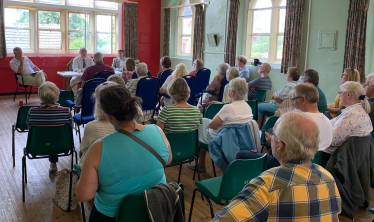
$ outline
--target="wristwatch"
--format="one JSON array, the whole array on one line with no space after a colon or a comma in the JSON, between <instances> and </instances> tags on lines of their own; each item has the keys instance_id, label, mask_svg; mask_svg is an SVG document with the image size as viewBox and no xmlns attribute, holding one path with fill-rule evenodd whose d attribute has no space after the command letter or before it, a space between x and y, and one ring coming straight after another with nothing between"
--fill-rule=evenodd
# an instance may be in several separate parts
<instances>
[{"instance_id":1,"label":"wristwatch","mask_svg":"<svg viewBox=\"0 0 374 222\"><path fill-rule=\"evenodd\" d=\"M25 62L21 60L20 60L21 63Z\"/></svg>"}]
</instances>

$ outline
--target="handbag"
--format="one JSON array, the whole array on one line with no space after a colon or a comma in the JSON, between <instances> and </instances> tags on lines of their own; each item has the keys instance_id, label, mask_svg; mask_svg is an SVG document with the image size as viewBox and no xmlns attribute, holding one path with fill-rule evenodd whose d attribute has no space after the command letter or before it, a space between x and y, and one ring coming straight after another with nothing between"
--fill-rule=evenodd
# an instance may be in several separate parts
<instances>
[{"instance_id":1,"label":"handbag","mask_svg":"<svg viewBox=\"0 0 374 222\"><path fill-rule=\"evenodd\" d=\"M166 168L166 164L165 163L161 157L156 151L143 141L134 135L130 133L127 131L119 129L117 132L124 134L129 137L136 141L137 142L147 149L162 163L164 169Z\"/></svg>"},{"instance_id":2,"label":"handbag","mask_svg":"<svg viewBox=\"0 0 374 222\"><path fill-rule=\"evenodd\" d=\"M70 210L74 210L77 208L78 204L75 193L75 188L78 181L78 176L76 172L72 170L69 170L65 168L57 173L56 187L54 200L57 206L59 206L62 210L70 212ZM72 180L69 179L72 178ZM70 202L70 207L69 205Z\"/></svg>"}]
</instances>

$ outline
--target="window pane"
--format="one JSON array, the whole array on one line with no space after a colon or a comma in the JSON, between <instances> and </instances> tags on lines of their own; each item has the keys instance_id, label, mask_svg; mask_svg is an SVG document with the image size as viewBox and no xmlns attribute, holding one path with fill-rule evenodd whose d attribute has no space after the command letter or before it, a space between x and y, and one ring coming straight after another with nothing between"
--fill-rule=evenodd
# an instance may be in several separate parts
<instances>
[{"instance_id":1,"label":"window pane","mask_svg":"<svg viewBox=\"0 0 374 222\"><path fill-rule=\"evenodd\" d=\"M271 25L271 10L262 10L260 11L254 11L253 14L253 33L270 33Z\"/></svg>"},{"instance_id":2,"label":"window pane","mask_svg":"<svg viewBox=\"0 0 374 222\"><path fill-rule=\"evenodd\" d=\"M192 17L187 17L189 18L182 18L182 34L186 35L190 35L192 32Z\"/></svg>"},{"instance_id":3,"label":"window pane","mask_svg":"<svg viewBox=\"0 0 374 222\"><path fill-rule=\"evenodd\" d=\"M78 6L82 6L89 7L90 5L90 0L69 0L68 3L68 5Z\"/></svg>"},{"instance_id":4,"label":"window pane","mask_svg":"<svg viewBox=\"0 0 374 222\"><path fill-rule=\"evenodd\" d=\"M116 48L116 40L117 36L118 35L114 34L112 36L112 52L116 52L117 51Z\"/></svg>"},{"instance_id":5,"label":"window pane","mask_svg":"<svg viewBox=\"0 0 374 222\"><path fill-rule=\"evenodd\" d=\"M60 29L60 12L43 11L39 11L38 13L39 19L39 28L42 29Z\"/></svg>"},{"instance_id":6,"label":"window pane","mask_svg":"<svg viewBox=\"0 0 374 222\"><path fill-rule=\"evenodd\" d=\"M30 49L30 30L5 29L6 45L7 48L21 47L23 49Z\"/></svg>"},{"instance_id":7,"label":"window pane","mask_svg":"<svg viewBox=\"0 0 374 222\"><path fill-rule=\"evenodd\" d=\"M279 21L278 32L280 33L284 33L285 22L286 10L287 9L280 9L279 14Z\"/></svg>"},{"instance_id":8,"label":"window pane","mask_svg":"<svg viewBox=\"0 0 374 222\"><path fill-rule=\"evenodd\" d=\"M185 54L190 54L191 52L191 37L182 37L182 53Z\"/></svg>"},{"instance_id":9,"label":"window pane","mask_svg":"<svg viewBox=\"0 0 374 222\"><path fill-rule=\"evenodd\" d=\"M268 36L253 36L252 39L252 44L251 57L254 58L268 58L269 46L269 41L270 37Z\"/></svg>"},{"instance_id":10,"label":"window pane","mask_svg":"<svg viewBox=\"0 0 374 222\"><path fill-rule=\"evenodd\" d=\"M80 49L80 48L85 46L85 37L87 38L86 45L86 49L90 49L90 34L88 33L87 32L86 36L84 32L70 32L69 35L69 49Z\"/></svg>"},{"instance_id":11,"label":"window pane","mask_svg":"<svg viewBox=\"0 0 374 222\"><path fill-rule=\"evenodd\" d=\"M97 39L97 50L98 50L103 53L111 53L111 34L109 33L101 33L96 35Z\"/></svg>"},{"instance_id":12,"label":"window pane","mask_svg":"<svg viewBox=\"0 0 374 222\"><path fill-rule=\"evenodd\" d=\"M96 19L97 23L97 32L111 32L111 16L109 15L97 15Z\"/></svg>"},{"instance_id":13,"label":"window pane","mask_svg":"<svg viewBox=\"0 0 374 222\"><path fill-rule=\"evenodd\" d=\"M14 9L10 8L6 8L4 9L5 19L5 27L10 27L29 28L29 10Z\"/></svg>"},{"instance_id":14,"label":"window pane","mask_svg":"<svg viewBox=\"0 0 374 222\"><path fill-rule=\"evenodd\" d=\"M184 12L183 10L182 16L192 16L193 15L192 10L192 8L190 7L187 7L183 8Z\"/></svg>"},{"instance_id":15,"label":"window pane","mask_svg":"<svg viewBox=\"0 0 374 222\"><path fill-rule=\"evenodd\" d=\"M278 36L277 47L277 54L276 58L278 59L282 59L283 46L283 42L284 36Z\"/></svg>"},{"instance_id":16,"label":"window pane","mask_svg":"<svg viewBox=\"0 0 374 222\"><path fill-rule=\"evenodd\" d=\"M287 0L282 0L280 4L280 6L286 6Z\"/></svg>"},{"instance_id":17,"label":"window pane","mask_svg":"<svg viewBox=\"0 0 374 222\"><path fill-rule=\"evenodd\" d=\"M57 4L61 4L61 0L37 0L37 2L44 3Z\"/></svg>"},{"instance_id":18,"label":"window pane","mask_svg":"<svg viewBox=\"0 0 374 222\"><path fill-rule=\"evenodd\" d=\"M100 1L95 1L96 7L97 8L105 8L114 9L118 9L117 5L118 4L114 2Z\"/></svg>"},{"instance_id":19,"label":"window pane","mask_svg":"<svg viewBox=\"0 0 374 222\"><path fill-rule=\"evenodd\" d=\"M85 17L87 17L87 22L86 27L88 31L89 27L89 16L84 14L69 13L69 30L79 30L84 31L85 29L85 21L86 21Z\"/></svg>"},{"instance_id":20,"label":"window pane","mask_svg":"<svg viewBox=\"0 0 374 222\"><path fill-rule=\"evenodd\" d=\"M39 48L44 49L61 49L61 32L59 31L39 31Z\"/></svg>"},{"instance_id":21,"label":"window pane","mask_svg":"<svg viewBox=\"0 0 374 222\"><path fill-rule=\"evenodd\" d=\"M272 7L272 5L271 0L257 0L256 4L255 4L254 8L263 8Z\"/></svg>"}]
</instances>

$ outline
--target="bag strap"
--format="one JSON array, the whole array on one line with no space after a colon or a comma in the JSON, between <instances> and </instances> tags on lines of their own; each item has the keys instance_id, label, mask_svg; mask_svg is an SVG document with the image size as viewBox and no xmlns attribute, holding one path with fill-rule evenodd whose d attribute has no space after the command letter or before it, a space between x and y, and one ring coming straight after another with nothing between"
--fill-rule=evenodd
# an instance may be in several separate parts
<instances>
[{"instance_id":1,"label":"bag strap","mask_svg":"<svg viewBox=\"0 0 374 222\"><path fill-rule=\"evenodd\" d=\"M162 163L164 170L166 167L166 165L161 157L156 151L143 141L134 135L124 130L120 129L116 131L123 134L124 134L129 137L136 141L137 142L147 149Z\"/></svg>"}]
</instances>

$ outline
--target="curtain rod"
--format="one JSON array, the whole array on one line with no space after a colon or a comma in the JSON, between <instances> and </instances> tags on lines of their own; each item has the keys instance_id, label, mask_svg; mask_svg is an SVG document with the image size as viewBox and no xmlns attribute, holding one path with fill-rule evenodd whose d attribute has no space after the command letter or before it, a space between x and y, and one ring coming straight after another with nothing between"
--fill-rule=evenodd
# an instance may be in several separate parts
<instances>
[{"instance_id":1,"label":"curtain rod","mask_svg":"<svg viewBox=\"0 0 374 222\"><path fill-rule=\"evenodd\" d=\"M200 4L208 5L211 3L209 2L205 2L201 3L197 3L185 5L172 6L168 7L163 7L163 9L170 8L179 8L193 6Z\"/></svg>"}]
</instances>

